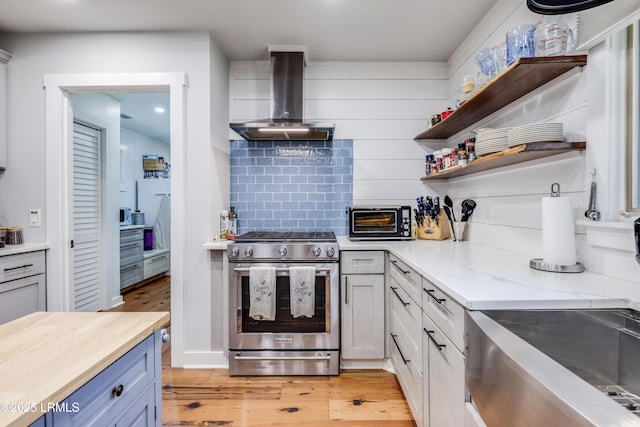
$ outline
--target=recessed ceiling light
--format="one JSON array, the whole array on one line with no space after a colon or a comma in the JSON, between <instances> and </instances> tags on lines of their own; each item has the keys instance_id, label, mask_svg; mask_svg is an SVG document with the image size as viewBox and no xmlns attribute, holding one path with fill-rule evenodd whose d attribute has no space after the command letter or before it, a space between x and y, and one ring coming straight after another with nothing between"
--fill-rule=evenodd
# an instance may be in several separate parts
<instances>
[{"instance_id":1,"label":"recessed ceiling light","mask_svg":"<svg viewBox=\"0 0 640 427\"><path fill-rule=\"evenodd\" d=\"M163 113L165 112L165 108L160 106L156 107L154 108L156 109L154 109L156 113Z\"/></svg>"}]
</instances>

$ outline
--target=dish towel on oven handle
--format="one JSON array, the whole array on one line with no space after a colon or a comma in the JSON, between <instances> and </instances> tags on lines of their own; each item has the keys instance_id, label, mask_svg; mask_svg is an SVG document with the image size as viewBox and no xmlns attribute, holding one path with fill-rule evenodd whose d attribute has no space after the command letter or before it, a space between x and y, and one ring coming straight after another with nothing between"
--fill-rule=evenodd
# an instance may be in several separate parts
<instances>
[{"instance_id":1,"label":"dish towel on oven handle","mask_svg":"<svg viewBox=\"0 0 640 427\"><path fill-rule=\"evenodd\" d=\"M289 268L290 280L290 304L291 313L293 318L305 317L312 318L315 310L315 279L316 271L314 266L293 266Z\"/></svg>"},{"instance_id":2,"label":"dish towel on oven handle","mask_svg":"<svg viewBox=\"0 0 640 427\"><path fill-rule=\"evenodd\" d=\"M250 267L249 274L249 287L250 305L249 316L255 320L268 321L274 321L276 314L276 271L275 267L257 267Z\"/></svg>"}]
</instances>

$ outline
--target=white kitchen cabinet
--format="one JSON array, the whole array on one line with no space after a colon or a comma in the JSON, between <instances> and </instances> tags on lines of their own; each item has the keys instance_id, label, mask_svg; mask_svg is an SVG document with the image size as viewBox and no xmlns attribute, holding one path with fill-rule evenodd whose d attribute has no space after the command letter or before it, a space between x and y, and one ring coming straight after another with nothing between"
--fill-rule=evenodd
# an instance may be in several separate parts
<instances>
[{"instance_id":1,"label":"white kitchen cabinet","mask_svg":"<svg viewBox=\"0 0 640 427\"><path fill-rule=\"evenodd\" d=\"M346 359L360 359L364 360L383 359L385 355L384 277L385 264L383 251L346 251L341 253L341 358Z\"/></svg>"},{"instance_id":2,"label":"white kitchen cabinet","mask_svg":"<svg viewBox=\"0 0 640 427\"><path fill-rule=\"evenodd\" d=\"M425 421L425 426L434 427L464 427L465 421L465 406L467 402L465 380L464 335L464 308L427 279L422 277L422 332L423 366L424 379L423 384L423 414Z\"/></svg>"},{"instance_id":3,"label":"white kitchen cabinet","mask_svg":"<svg viewBox=\"0 0 640 427\"><path fill-rule=\"evenodd\" d=\"M143 279L145 280L157 275L167 272L170 268L170 254L168 249L155 249L157 250L145 251L143 256L144 260L144 270Z\"/></svg>"},{"instance_id":4,"label":"white kitchen cabinet","mask_svg":"<svg viewBox=\"0 0 640 427\"><path fill-rule=\"evenodd\" d=\"M120 228L120 288L121 290L129 286L144 280L144 233L143 226L131 226Z\"/></svg>"},{"instance_id":5,"label":"white kitchen cabinet","mask_svg":"<svg viewBox=\"0 0 640 427\"><path fill-rule=\"evenodd\" d=\"M465 420L464 414L465 396L465 362L464 357L447 337L426 314L423 314L423 370L424 374L423 391L423 406L424 418L429 421L424 424L432 427L463 427Z\"/></svg>"},{"instance_id":6,"label":"white kitchen cabinet","mask_svg":"<svg viewBox=\"0 0 640 427\"><path fill-rule=\"evenodd\" d=\"M423 355L422 336L421 281L421 277L418 273L392 254L390 254L388 306L390 314L390 329L389 334L391 341L391 361L408 404L418 427L423 427L425 420L423 416Z\"/></svg>"},{"instance_id":7,"label":"white kitchen cabinet","mask_svg":"<svg viewBox=\"0 0 640 427\"><path fill-rule=\"evenodd\" d=\"M7 120L6 97L6 66L12 55L0 49L0 171L5 169L7 166L7 152L6 148L7 142Z\"/></svg>"},{"instance_id":8,"label":"white kitchen cabinet","mask_svg":"<svg viewBox=\"0 0 640 427\"><path fill-rule=\"evenodd\" d=\"M465 403L464 423L464 427L487 427L487 426L482 419L474 405L470 402Z\"/></svg>"},{"instance_id":9,"label":"white kitchen cabinet","mask_svg":"<svg viewBox=\"0 0 640 427\"><path fill-rule=\"evenodd\" d=\"M46 310L45 262L45 250L4 256L0 256L0 324L10 321L34 312Z\"/></svg>"}]
</instances>

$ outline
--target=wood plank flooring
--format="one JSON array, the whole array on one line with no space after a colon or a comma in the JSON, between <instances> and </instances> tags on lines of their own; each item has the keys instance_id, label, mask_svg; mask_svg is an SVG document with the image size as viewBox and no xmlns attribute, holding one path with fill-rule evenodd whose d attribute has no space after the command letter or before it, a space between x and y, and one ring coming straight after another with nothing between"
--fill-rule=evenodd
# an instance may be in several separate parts
<instances>
[{"instance_id":1,"label":"wood plank flooring","mask_svg":"<svg viewBox=\"0 0 640 427\"><path fill-rule=\"evenodd\" d=\"M359 427L416 427L395 375L383 370L343 370L339 376L272 376L230 377L225 369L192 369L170 368L170 357L169 344L163 348L163 406L162 413L164 426L284 426L307 427L330 426ZM137 289L124 294L125 303L112 311L170 311L170 277L165 277Z\"/></svg>"}]
</instances>

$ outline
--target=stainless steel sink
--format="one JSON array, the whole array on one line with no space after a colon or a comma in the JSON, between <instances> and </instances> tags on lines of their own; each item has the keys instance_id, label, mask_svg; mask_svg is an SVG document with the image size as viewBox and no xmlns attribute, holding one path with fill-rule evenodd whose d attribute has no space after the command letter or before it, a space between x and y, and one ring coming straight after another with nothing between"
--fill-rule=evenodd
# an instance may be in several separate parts
<instances>
[{"instance_id":1,"label":"stainless steel sink","mask_svg":"<svg viewBox=\"0 0 640 427\"><path fill-rule=\"evenodd\" d=\"M466 327L467 335L466 382L473 401L488 426L640 426L640 345L640 313L629 310L497 310L481 312L467 312Z\"/></svg>"}]
</instances>

